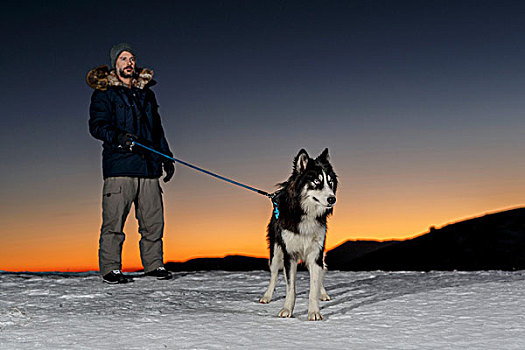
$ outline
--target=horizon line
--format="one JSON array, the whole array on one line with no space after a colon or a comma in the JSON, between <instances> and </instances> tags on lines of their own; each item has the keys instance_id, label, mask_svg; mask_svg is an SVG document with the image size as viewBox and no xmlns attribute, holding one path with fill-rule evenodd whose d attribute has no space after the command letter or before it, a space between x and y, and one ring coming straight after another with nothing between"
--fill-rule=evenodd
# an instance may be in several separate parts
<instances>
[{"instance_id":1,"label":"horizon line","mask_svg":"<svg viewBox=\"0 0 525 350\"><path fill-rule=\"evenodd\" d=\"M431 228L438 230L451 225L484 217L484 216L496 214L514 210L525 209L525 205L521 204L520 205L487 211L473 216L466 217L445 223L439 226L430 225L428 231L410 236L404 239L363 239L359 238L353 239L347 239L336 244L330 249L325 249L326 253L338 247L347 242L356 242L360 241L373 242L387 242L391 241L402 242L411 240L425 235L431 232ZM91 273L98 273L98 270L92 270L92 267L79 268L72 267L74 268L69 268L64 271L59 270L37 271L32 270L18 271L12 271L0 269L0 273L13 274L46 274ZM266 256L251 255L240 253L227 253L213 256L194 256L182 261L166 261L165 264L170 263L185 263L192 260L203 259L223 259L230 256L238 256L250 258L265 259L269 258ZM139 267L130 267L128 268L123 268L122 271L130 273L143 271L143 268Z\"/></svg>"}]
</instances>

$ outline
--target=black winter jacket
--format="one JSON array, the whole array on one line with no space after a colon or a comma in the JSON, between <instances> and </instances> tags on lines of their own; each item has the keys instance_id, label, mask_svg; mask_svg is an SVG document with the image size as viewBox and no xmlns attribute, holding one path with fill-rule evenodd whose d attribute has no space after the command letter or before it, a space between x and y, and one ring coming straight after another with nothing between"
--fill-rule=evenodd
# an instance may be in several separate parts
<instances>
[{"instance_id":1,"label":"black winter jacket","mask_svg":"<svg viewBox=\"0 0 525 350\"><path fill-rule=\"evenodd\" d=\"M138 141L163 153L172 156L164 134L156 100L153 92L149 87L154 84L152 80L153 72L146 69L140 69L132 84L131 88L124 86L118 79L114 71L109 71L108 66L100 66L89 72L87 78L88 84L95 89L91 98L89 125L89 130L92 136L103 141L103 175L104 179L108 177L124 176L150 178L157 178L162 176L162 163L167 159L136 146L132 151L126 150L118 146L117 135L123 132L131 133L138 137Z\"/></svg>"}]
</instances>

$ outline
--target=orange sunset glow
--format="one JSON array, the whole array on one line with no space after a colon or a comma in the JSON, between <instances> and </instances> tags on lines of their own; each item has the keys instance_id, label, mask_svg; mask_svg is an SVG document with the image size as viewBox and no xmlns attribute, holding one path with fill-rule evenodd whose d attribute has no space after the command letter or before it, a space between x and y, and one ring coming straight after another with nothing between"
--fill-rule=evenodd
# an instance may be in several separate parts
<instances>
[{"instance_id":1,"label":"orange sunset glow","mask_svg":"<svg viewBox=\"0 0 525 350\"><path fill-rule=\"evenodd\" d=\"M396 184L375 184L369 179L352 179L339 170L341 183L334 215L329 221L326 249L331 249L349 239L405 239L427 232L430 226L440 226L455 221L520 205L520 200L524 195L522 180L508 181L505 189L485 181L484 185L463 183L465 190L453 187L449 193L438 181L433 183L415 182L399 188ZM165 261L183 261L198 257L221 257L232 253L267 258L266 227L271 211L271 204L266 198L223 182L208 178L189 169L182 169L179 165L179 179L172 184L164 185L166 215L165 242ZM22 204L13 203L4 214L4 232L8 232L0 248L1 269L9 271L85 271L98 269L98 239L100 220L100 205L96 186L92 186L94 192L85 194L85 199L78 198L76 194L58 192L63 199L70 202L71 207L81 207L82 211L73 211L67 206L36 199L26 208L34 213L31 218L24 219ZM139 236L133 209L125 226L126 239L123 252L123 268L128 271L141 269L138 245ZM204 191L196 191L186 181L196 181ZM182 201L183 197L193 197L188 203Z\"/></svg>"}]
</instances>

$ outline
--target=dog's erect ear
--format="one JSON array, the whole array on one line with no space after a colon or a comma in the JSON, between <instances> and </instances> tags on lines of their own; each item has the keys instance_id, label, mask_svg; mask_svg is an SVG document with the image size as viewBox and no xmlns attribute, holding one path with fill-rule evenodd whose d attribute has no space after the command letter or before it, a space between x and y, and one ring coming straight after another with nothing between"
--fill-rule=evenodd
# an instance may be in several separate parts
<instances>
[{"instance_id":1,"label":"dog's erect ear","mask_svg":"<svg viewBox=\"0 0 525 350\"><path fill-rule=\"evenodd\" d=\"M328 148L324 148L326 149L318 156L316 160L320 161L321 162L328 162L330 158Z\"/></svg>"},{"instance_id":2,"label":"dog's erect ear","mask_svg":"<svg viewBox=\"0 0 525 350\"><path fill-rule=\"evenodd\" d=\"M310 158L306 150L302 149L301 149L297 155L294 160L294 171L298 172L299 173L305 170L307 166L308 162Z\"/></svg>"}]
</instances>

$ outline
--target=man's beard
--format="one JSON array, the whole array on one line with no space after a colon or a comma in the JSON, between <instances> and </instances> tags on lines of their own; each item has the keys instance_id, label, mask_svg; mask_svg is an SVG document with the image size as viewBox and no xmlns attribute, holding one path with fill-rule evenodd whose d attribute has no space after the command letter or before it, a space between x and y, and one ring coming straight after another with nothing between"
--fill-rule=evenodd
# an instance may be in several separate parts
<instances>
[{"instance_id":1,"label":"man's beard","mask_svg":"<svg viewBox=\"0 0 525 350\"><path fill-rule=\"evenodd\" d=\"M132 78L133 76L134 70L129 74L128 75L125 71L125 69L130 68L132 67L126 67L122 69L119 69L119 76L123 78Z\"/></svg>"}]
</instances>

